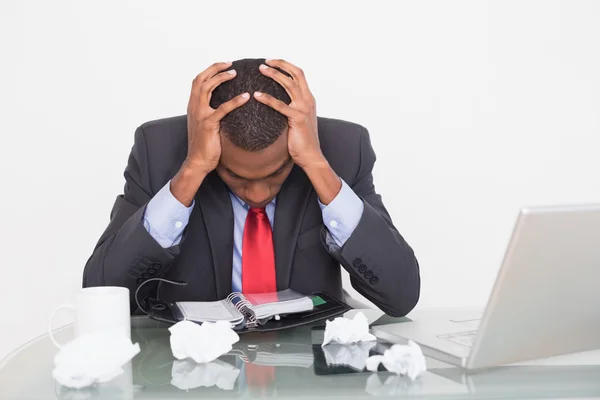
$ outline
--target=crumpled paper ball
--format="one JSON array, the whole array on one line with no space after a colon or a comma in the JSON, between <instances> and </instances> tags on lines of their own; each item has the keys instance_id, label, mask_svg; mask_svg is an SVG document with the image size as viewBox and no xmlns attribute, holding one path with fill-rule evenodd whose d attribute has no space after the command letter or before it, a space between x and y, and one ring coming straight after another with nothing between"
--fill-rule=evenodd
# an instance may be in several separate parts
<instances>
[{"instance_id":1,"label":"crumpled paper ball","mask_svg":"<svg viewBox=\"0 0 600 400\"><path fill-rule=\"evenodd\" d=\"M170 343L173 356L180 360L191 358L197 363L207 363L215 360L222 355L227 353L232 350L232 345L240 340L237 333L231 329L230 323L226 321L206 322L199 324L185 320L177 323L169 328L171 334L170 339Z\"/></svg>"},{"instance_id":2,"label":"crumpled paper ball","mask_svg":"<svg viewBox=\"0 0 600 400\"><path fill-rule=\"evenodd\" d=\"M407 345L394 344L390 349L385 351L383 355L378 355L369 357L366 362L366 369L375 373L378 369L380 363L390 372L402 375L407 375L412 381L422 373L426 371L426 361L420 347L414 342L409 340Z\"/></svg>"},{"instance_id":3,"label":"crumpled paper ball","mask_svg":"<svg viewBox=\"0 0 600 400\"><path fill-rule=\"evenodd\" d=\"M212 362L199 364L191 360L186 360L180 361L174 360L172 367L172 377L171 384L176 387L182 390L188 390L200 387L209 387L216 386L223 390L232 390L239 375L240 370L229 364L220 360L216 360Z\"/></svg>"},{"instance_id":4,"label":"crumpled paper ball","mask_svg":"<svg viewBox=\"0 0 600 400\"><path fill-rule=\"evenodd\" d=\"M376 337L369 333L369 327L367 318L363 313L359 312L351 319L340 317L336 318L332 321L327 320L322 347L333 341L343 344L346 344L369 341L375 341Z\"/></svg>"},{"instance_id":5,"label":"crumpled paper ball","mask_svg":"<svg viewBox=\"0 0 600 400\"><path fill-rule=\"evenodd\" d=\"M133 344L126 336L110 331L105 331L83 335L64 345L54 358L54 367L52 374L55 380L61 385L69 388L78 389L109 381L123 373L122 367L140 352L139 344Z\"/></svg>"},{"instance_id":6,"label":"crumpled paper ball","mask_svg":"<svg viewBox=\"0 0 600 400\"><path fill-rule=\"evenodd\" d=\"M366 365L366 361L372 348L376 346L376 342L360 342L362 343L344 344L332 343L323 347L326 362L328 366L346 366L358 371L362 371Z\"/></svg>"},{"instance_id":7,"label":"crumpled paper ball","mask_svg":"<svg viewBox=\"0 0 600 400\"><path fill-rule=\"evenodd\" d=\"M365 392L373 396L389 397L394 396L404 396L414 394L420 394L423 390L423 382L419 380L414 381L405 376L398 375L384 376L377 373L373 373L368 377L365 388Z\"/></svg>"}]
</instances>

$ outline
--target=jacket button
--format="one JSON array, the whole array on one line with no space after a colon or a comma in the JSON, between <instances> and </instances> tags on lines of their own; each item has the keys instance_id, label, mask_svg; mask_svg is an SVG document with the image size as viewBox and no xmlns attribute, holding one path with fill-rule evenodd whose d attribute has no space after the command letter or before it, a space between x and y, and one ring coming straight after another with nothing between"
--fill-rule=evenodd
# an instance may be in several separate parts
<instances>
[{"instance_id":1,"label":"jacket button","mask_svg":"<svg viewBox=\"0 0 600 400\"><path fill-rule=\"evenodd\" d=\"M162 268L162 264L158 263L154 263L153 265L152 263L152 267L157 270L163 269Z\"/></svg>"},{"instance_id":2,"label":"jacket button","mask_svg":"<svg viewBox=\"0 0 600 400\"><path fill-rule=\"evenodd\" d=\"M372 278L374 274L373 273L373 272L369 270L370 271L367 271L364 275L365 278L368 279Z\"/></svg>"},{"instance_id":3,"label":"jacket button","mask_svg":"<svg viewBox=\"0 0 600 400\"><path fill-rule=\"evenodd\" d=\"M157 271L156 269L152 268L148 268L147 272L152 275L156 273Z\"/></svg>"},{"instance_id":4,"label":"jacket button","mask_svg":"<svg viewBox=\"0 0 600 400\"><path fill-rule=\"evenodd\" d=\"M143 273L142 276L143 279L147 279L151 276L147 273Z\"/></svg>"},{"instance_id":5,"label":"jacket button","mask_svg":"<svg viewBox=\"0 0 600 400\"><path fill-rule=\"evenodd\" d=\"M359 273L363 274L368 270L367 266L363 264L364 265L360 265L360 267L358 269Z\"/></svg>"},{"instance_id":6,"label":"jacket button","mask_svg":"<svg viewBox=\"0 0 600 400\"><path fill-rule=\"evenodd\" d=\"M374 277L370 278L369 282L373 285L377 284L379 282L379 278L376 276L372 276Z\"/></svg>"},{"instance_id":7,"label":"jacket button","mask_svg":"<svg viewBox=\"0 0 600 400\"><path fill-rule=\"evenodd\" d=\"M361 266L362 264L362 259L360 258L356 258L355 260L354 258L353 264L355 268L357 268Z\"/></svg>"}]
</instances>

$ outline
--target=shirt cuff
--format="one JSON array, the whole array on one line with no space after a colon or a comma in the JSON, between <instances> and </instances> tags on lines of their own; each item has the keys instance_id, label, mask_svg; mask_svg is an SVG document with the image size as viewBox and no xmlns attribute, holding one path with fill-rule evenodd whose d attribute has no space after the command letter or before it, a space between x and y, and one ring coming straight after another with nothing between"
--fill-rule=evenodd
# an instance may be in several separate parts
<instances>
[{"instance_id":1,"label":"shirt cuff","mask_svg":"<svg viewBox=\"0 0 600 400\"><path fill-rule=\"evenodd\" d=\"M170 180L150 201L147 205L143 219L143 223L145 228L148 232L164 249L179 244L184 230L187 225L195 203L193 200L191 207L186 207L173 196L170 190Z\"/></svg>"},{"instance_id":2,"label":"shirt cuff","mask_svg":"<svg viewBox=\"0 0 600 400\"><path fill-rule=\"evenodd\" d=\"M319 201L322 213L323 221L329 232L337 244L341 247L353 233L361 218L364 208L363 202L345 182L341 178L342 188L338 194L330 204L326 206Z\"/></svg>"}]
</instances>

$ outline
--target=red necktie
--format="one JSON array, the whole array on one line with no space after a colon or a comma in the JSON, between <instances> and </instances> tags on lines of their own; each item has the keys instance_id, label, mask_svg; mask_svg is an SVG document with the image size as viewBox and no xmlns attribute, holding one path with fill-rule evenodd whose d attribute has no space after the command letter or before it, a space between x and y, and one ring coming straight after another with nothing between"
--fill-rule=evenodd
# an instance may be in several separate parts
<instances>
[{"instance_id":1,"label":"red necktie","mask_svg":"<svg viewBox=\"0 0 600 400\"><path fill-rule=\"evenodd\" d=\"M257 389L258 392L262 394L266 394L268 389L272 386L275 379L275 367L271 366L265 366L249 363L245 364L246 380L247 384L250 388Z\"/></svg>"},{"instance_id":2,"label":"red necktie","mask_svg":"<svg viewBox=\"0 0 600 400\"><path fill-rule=\"evenodd\" d=\"M244 230L242 248L242 291L247 294L276 292L276 282L275 263L272 233L270 222L264 208L250 208L247 215Z\"/></svg>"}]
</instances>

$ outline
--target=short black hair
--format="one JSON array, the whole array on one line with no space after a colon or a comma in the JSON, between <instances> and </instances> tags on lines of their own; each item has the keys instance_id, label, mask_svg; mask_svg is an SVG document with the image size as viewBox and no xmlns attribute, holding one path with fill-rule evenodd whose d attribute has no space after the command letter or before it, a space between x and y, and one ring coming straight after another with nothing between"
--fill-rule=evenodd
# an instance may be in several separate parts
<instances>
[{"instance_id":1,"label":"short black hair","mask_svg":"<svg viewBox=\"0 0 600 400\"><path fill-rule=\"evenodd\" d=\"M209 105L214 109L233 98L245 92L250 93L250 98L247 103L228 114L220 121L221 133L226 135L234 145L248 151L259 151L273 144L283 132L288 124L287 117L272 108L257 101L253 96L254 92L258 91L269 94L289 105L291 100L285 89L278 83L272 79L262 74L259 70L259 66L264 63L266 59L243 59L232 62L230 69L236 69L236 77L221 84L213 92Z\"/></svg>"}]
</instances>

